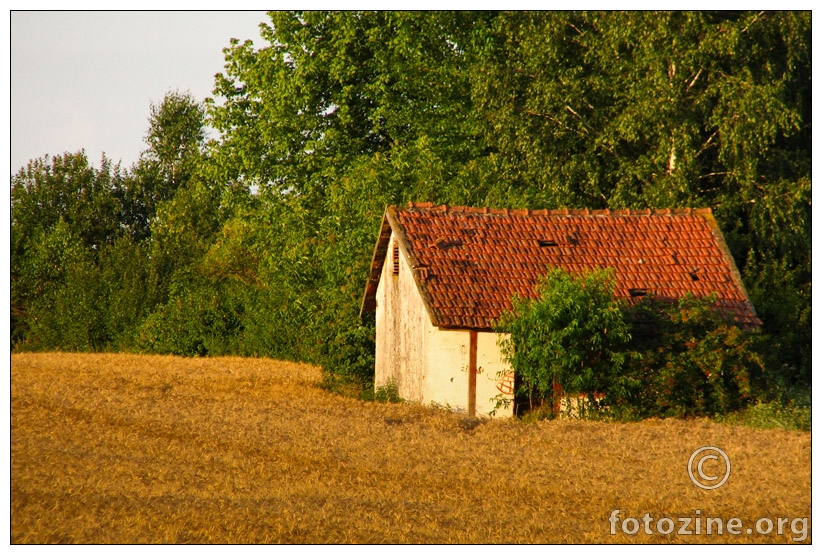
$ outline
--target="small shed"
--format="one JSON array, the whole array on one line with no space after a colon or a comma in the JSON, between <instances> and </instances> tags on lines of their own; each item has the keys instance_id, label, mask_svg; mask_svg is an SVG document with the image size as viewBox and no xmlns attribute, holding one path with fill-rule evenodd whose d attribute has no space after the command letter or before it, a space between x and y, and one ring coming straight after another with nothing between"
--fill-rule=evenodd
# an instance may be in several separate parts
<instances>
[{"instance_id":1,"label":"small shed","mask_svg":"<svg viewBox=\"0 0 822 555\"><path fill-rule=\"evenodd\" d=\"M538 279L551 267L559 267L573 273L608 267L615 268L617 297L629 298L652 294L658 298L675 300L690 292L696 296L718 295L718 307L746 327L760 325L738 271L710 209L620 210L531 210L497 209L411 203L405 208L391 206L386 208L372 260L360 315L375 310L376 330L375 388L393 384L402 398L480 415L511 416L513 408L494 410L499 398L513 398L513 375L502 356L492 324L506 310L512 309L512 296L534 297Z\"/></svg>"}]
</instances>

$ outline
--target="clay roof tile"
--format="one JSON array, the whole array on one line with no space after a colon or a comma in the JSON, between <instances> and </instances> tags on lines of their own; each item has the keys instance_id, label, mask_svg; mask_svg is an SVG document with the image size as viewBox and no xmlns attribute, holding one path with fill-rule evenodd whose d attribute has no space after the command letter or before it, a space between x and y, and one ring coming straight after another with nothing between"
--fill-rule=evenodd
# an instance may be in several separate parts
<instances>
[{"instance_id":1,"label":"clay roof tile","mask_svg":"<svg viewBox=\"0 0 822 555\"><path fill-rule=\"evenodd\" d=\"M363 303L363 311L375 309L374 296L384 260L390 234L384 229L388 224L405 243L408 252L423 269L417 272L418 287L435 325L443 327L489 329L503 311L510 308L511 295L534 296L539 276L547 272L549 263L575 273L599 267L616 268L617 295L630 298L630 289L646 289L674 299L688 293L700 296L717 291L719 306L743 325L761 325L747 296L739 274L709 209L617 210L535 210L456 207L426 203L409 203L407 209L388 207L372 263L371 273ZM690 276L694 268L699 268L697 281Z\"/></svg>"}]
</instances>

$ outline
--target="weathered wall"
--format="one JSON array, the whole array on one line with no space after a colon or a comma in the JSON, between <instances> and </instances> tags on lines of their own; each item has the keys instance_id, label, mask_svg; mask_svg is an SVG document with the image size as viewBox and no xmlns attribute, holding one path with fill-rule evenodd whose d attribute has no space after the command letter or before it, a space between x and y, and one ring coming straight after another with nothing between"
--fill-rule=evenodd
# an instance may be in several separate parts
<instances>
[{"instance_id":1,"label":"weathered wall","mask_svg":"<svg viewBox=\"0 0 822 555\"><path fill-rule=\"evenodd\" d=\"M389 250L382 272L376 295L377 306L376 315L375 387L386 386L392 380L397 385L399 396L410 401L424 402L423 392L425 377L425 326L430 321L416 287L410 268L403 254L400 253L399 275L393 275L392 253L395 238L392 234L389 244Z\"/></svg>"},{"instance_id":2,"label":"weathered wall","mask_svg":"<svg viewBox=\"0 0 822 555\"><path fill-rule=\"evenodd\" d=\"M447 330L436 328L427 319L426 324L426 337L427 377L424 400L442 405L458 411L467 411L468 397L470 332L460 330ZM477 340L476 415L487 416L496 410L497 395L505 394L497 387L503 379L502 375L508 372L509 368L503 359L497 343L498 334L489 332L478 332ZM513 416L513 404L507 408L501 407L495 411L494 417ZM509 394L507 398L514 398Z\"/></svg>"},{"instance_id":3,"label":"weathered wall","mask_svg":"<svg viewBox=\"0 0 822 555\"><path fill-rule=\"evenodd\" d=\"M510 367L505 363L500 349L497 344L498 334L489 332L485 333L479 332L477 340L477 364L478 368L476 398L476 411L478 415L486 415L494 411L498 396L502 396L512 401L507 408L503 407L496 409L495 417L513 416L513 395L507 393L506 385L513 386L513 378L511 374L507 380L504 375L511 372Z\"/></svg>"},{"instance_id":4,"label":"weathered wall","mask_svg":"<svg viewBox=\"0 0 822 555\"><path fill-rule=\"evenodd\" d=\"M395 236L389 240L389 248L376 293L376 348L375 387L382 387L393 381L397 385L399 395L406 400L443 406L453 410L466 411L468 404L468 372L470 335L468 331L441 329L433 326L414 282L412 271L403 253L400 253L399 274L394 276L392 255ZM506 369L497 344L497 335L493 333L478 333L477 360L478 367L476 409L478 415L488 415L495 409L496 398L501 392L497 387L500 372ZM497 409L496 416L510 416L514 409Z\"/></svg>"},{"instance_id":5,"label":"weathered wall","mask_svg":"<svg viewBox=\"0 0 822 555\"><path fill-rule=\"evenodd\" d=\"M440 405L454 410L467 411L468 391L469 331L442 330L433 326L429 319L426 323L426 352L427 380L425 392L425 402Z\"/></svg>"}]
</instances>

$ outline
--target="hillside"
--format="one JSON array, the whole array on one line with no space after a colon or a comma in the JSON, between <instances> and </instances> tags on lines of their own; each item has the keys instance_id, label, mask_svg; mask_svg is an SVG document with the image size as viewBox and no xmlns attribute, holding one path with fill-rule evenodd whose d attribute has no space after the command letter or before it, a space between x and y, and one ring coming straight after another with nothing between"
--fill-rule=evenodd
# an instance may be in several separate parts
<instances>
[{"instance_id":1,"label":"hillside","mask_svg":"<svg viewBox=\"0 0 822 555\"><path fill-rule=\"evenodd\" d=\"M614 424L565 420L526 424L514 421L472 421L445 411L411 405L365 402L332 394L319 387L320 371L315 367L266 359L173 357L103 354L13 354L12 358L11 485L11 542L16 543L392 543L791 542L791 527L766 535L675 535L610 533L609 514L619 508L621 518L695 516L738 518L748 527L761 517L810 517L811 434L732 427L704 421L655 420L636 424ZM716 490L704 491L691 484L685 467L691 452L704 445L717 445L727 452L734 468L726 485Z\"/></svg>"}]
</instances>

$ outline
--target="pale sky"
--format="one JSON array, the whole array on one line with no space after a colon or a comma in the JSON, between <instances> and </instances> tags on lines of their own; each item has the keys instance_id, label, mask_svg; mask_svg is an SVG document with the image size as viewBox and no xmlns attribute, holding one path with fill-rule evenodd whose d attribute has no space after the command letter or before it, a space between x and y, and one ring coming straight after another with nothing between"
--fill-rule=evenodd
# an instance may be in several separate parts
<instances>
[{"instance_id":1,"label":"pale sky","mask_svg":"<svg viewBox=\"0 0 822 555\"><path fill-rule=\"evenodd\" d=\"M259 34L259 23L270 20L264 12L240 11L166 11L12 11L10 15L11 141L10 173L14 174L31 159L84 149L96 168L103 152L112 160L129 167L146 147L143 141L151 102L158 103L169 90L190 91L199 101L212 94L215 73L223 72L224 58L222 49L228 46L231 38L252 39L257 47L265 45Z\"/></svg>"}]
</instances>

